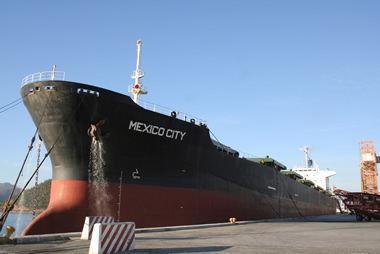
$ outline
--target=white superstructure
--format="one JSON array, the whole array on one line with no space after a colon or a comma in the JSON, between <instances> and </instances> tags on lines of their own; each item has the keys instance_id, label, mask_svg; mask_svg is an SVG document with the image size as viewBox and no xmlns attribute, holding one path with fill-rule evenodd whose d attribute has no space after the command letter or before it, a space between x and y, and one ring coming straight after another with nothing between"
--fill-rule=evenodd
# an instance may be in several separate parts
<instances>
[{"instance_id":1,"label":"white superstructure","mask_svg":"<svg viewBox=\"0 0 380 254\"><path fill-rule=\"evenodd\" d=\"M310 180L312 181L318 186L326 190L329 190L329 177L330 177L336 174L336 172L335 171L331 171L328 169L324 170L320 170L318 165L312 161L309 157L308 151L314 149L307 146L300 148L301 151L302 149L305 153L305 159L306 163L305 167L295 167L291 170L295 172L296 172L304 177L304 179Z\"/></svg>"}]
</instances>

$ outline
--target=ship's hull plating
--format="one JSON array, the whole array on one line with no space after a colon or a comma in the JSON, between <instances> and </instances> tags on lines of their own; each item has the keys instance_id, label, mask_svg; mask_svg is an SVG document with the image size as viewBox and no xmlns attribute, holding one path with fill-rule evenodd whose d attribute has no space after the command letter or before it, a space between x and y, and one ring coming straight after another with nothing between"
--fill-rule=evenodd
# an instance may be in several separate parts
<instances>
[{"instance_id":1,"label":"ship's hull plating","mask_svg":"<svg viewBox=\"0 0 380 254\"><path fill-rule=\"evenodd\" d=\"M213 146L206 127L147 110L136 105L129 97L100 88L77 83L61 81L42 81L23 86L21 95L30 94L24 97L24 103L28 109L48 150L54 144L50 156L53 168L53 176L50 202L48 208L27 227L23 234L36 234L81 231L86 216L113 216L120 221L134 221L137 227L148 227L225 222L231 217L241 220L319 215L335 213L335 201L329 197L281 174L276 170L254 162L222 153Z\"/></svg>"}]
</instances>

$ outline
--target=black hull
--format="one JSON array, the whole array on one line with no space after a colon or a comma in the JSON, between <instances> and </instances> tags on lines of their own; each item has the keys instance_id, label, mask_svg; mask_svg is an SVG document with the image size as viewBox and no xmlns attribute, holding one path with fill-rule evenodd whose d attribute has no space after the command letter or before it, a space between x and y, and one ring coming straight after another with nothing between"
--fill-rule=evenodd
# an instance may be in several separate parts
<instances>
[{"instance_id":1,"label":"black hull","mask_svg":"<svg viewBox=\"0 0 380 254\"><path fill-rule=\"evenodd\" d=\"M24 103L37 127L41 120L39 131L47 150L55 143L54 148L50 155L53 168L53 187L49 208L31 225L27 228L24 234L76 231L82 230L84 216L93 215L111 215L123 221L135 221L137 227L164 226L219 222L226 222L231 217L235 217L239 220L245 220L330 214L335 213L336 203L333 199L290 178L279 173L276 169L218 151L212 143L207 127L182 120L145 109L137 105L127 96L96 87L77 83L62 81L43 81L25 85L21 91L21 95L30 94L24 98ZM71 228L58 222L65 216L75 216L80 224ZM74 193L63 195L66 189L81 185L79 199ZM102 173L98 175L96 167L91 164L93 159L100 161ZM102 153L90 155L91 146L101 146ZM93 207L97 201L103 207L109 207L108 211L99 211ZM107 198L99 200L98 192L107 193ZM91 132L90 125L97 126L96 131ZM96 143L88 134L96 135Z\"/></svg>"}]
</instances>

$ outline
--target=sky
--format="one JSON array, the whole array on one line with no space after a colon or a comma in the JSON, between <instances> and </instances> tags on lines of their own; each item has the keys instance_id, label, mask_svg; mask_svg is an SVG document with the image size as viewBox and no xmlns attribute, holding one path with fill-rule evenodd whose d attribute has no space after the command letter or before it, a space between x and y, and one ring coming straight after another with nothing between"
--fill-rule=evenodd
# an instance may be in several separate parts
<instances>
[{"instance_id":1,"label":"sky","mask_svg":"<svg viewBox=\"0 0 380 254\"><path fill-rule=\"evenodd\" d=\"M324 0L270 0L266 1L244 0L201 0L79 1L1 1L0 6L0 67L1 81L0 108L20 98L21 79L30 74L52 70L54 64L66 74L66 80L98 86L128 95L128 87L133 81L130 77L136 65L136 40L141 39L143 43L141 68L147 75L141 80L148 91L141 99L208 120L208 128L218 140L236 150L260 157L268 155L290 168L304 165L304 153L298 148L311 146L310 156L323 170L327 168L337 173L330 180L330 185L349 191L360 191L360 141L374 141L376 150L380 150L379 116L380 70L380 14L380 1ZM0 181L14 184L36 129L23 103L0 113ZM36 142L18 186L22 186L36 167L37 152ZM39 182L52 178L50 160L46 160L39 173ZM47 151L43 147L42 156Z\"/></svg>"}]
</instances>

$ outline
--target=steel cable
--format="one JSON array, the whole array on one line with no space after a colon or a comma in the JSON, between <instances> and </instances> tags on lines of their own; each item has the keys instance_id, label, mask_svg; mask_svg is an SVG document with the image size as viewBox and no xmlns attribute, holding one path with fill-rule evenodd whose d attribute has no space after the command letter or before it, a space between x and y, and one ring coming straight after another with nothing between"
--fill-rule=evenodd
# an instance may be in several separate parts
<instances>
[{"instance_id":1,"label":"steel cable","mask_svg":"<svg viewBox=\"0 0 380 254\"><path fill-rule=\"evenodd\" d=\"M5 105L1 107L0 108L0 113L2 113L20 104L21 103L23 102L19 100L22 100L25 96L29 95L27 94L23 96L12 102Z\"/></svg>"}]
</instances>

